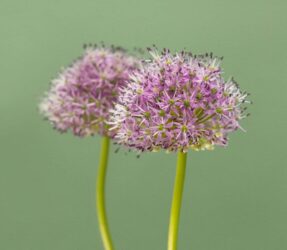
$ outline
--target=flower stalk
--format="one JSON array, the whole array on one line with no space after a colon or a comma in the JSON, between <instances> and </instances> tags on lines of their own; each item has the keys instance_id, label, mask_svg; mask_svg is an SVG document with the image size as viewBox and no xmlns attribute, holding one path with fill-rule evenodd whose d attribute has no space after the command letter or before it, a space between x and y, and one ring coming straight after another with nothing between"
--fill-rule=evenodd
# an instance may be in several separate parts
<instances>
[{"instance_id":1,"label":"flower stalk","mask_svg":"<svg viewBox=\"0 0 287 250\"><path fill-rule=\"evenodd\" d=\"M96 187L96 204L98 220L100 232L104 247L105 250L114 250L112 240L109 229L106 210L105 201L105 183L107 168L109 149L110 140L108 137L104 136L102 139L100 158L100 160L97 178Z\"/></svg>"},{"instance_id":2,"label":"flower stalk","mask_svg":"<svg viewBox=\"0 0 287 250\"><path fill-rule=\"evenodd\" d=\"M176 250L177 248L178 231L180 218L180 212L182 200L182 196L184 187L184 181L185 177L186 165L187 153L186 153L179 151L178 154L176 172L172 202L170 215L170 219L168 237L168 250Z\"/></svg>"}]
</instances>

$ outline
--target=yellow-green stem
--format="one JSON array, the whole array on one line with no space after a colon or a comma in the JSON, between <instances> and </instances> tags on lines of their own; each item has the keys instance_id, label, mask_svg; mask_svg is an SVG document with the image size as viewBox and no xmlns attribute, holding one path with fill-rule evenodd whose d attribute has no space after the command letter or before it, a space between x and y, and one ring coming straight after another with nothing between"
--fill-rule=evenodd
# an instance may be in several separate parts
<instances>
[{"instance_id":1,"label":"yellow-green stem","mask_svg":"<svg viewBox=\"0 0 287 250\"><path fill-rule=\"evenodd\" d=\"M96 204L99 227L104 247L105 250L113 250L113 245L108 225L105 204L105 180L107 168L109 149L109 138L107 137L103 137L101 147L100 160L98 172L96 186Z\"/></svg>"},{"instance_id":2,"label":"yellow-green stem","mask_svg":"<svg viewBox=\"0 0 287 250\"><path fill-rule=\"evenodd\" d=\"M178 229L179 225L180 213L182 196L184 184L186 166L186 162L187 154L188 153L178 152L176 175L175 179L171 209L170 216L170 220L168 238L168 250L176 250L177 248Z\"/></svg>"}]
</instances>

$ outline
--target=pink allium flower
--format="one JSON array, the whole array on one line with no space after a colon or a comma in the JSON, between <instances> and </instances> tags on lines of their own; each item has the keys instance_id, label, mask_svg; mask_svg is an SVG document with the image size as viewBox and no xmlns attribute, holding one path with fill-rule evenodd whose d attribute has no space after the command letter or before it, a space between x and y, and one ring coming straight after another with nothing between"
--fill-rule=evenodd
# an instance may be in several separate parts
<instances>
[{"instance_id":1,"label":"pink allium flower","mask_svg":"<svg viewBox=\"0 0 287 250\"><path fill-rule=\"evenodd\" d=\"M220 66L221 59L209 55L193 56L189 53L185 52L173 55L166 49L160 54L155 50L150 51L152 59L139 71L134 74L128 84L121 92L118 104L113 108L110 124L114 126L110 129L117 131L115 138L119 144L141 151L151 151L162 149L169 151L181 150L185 153L189 148L196 150L213 149L214 145L225 146L228 140L227 134L240 128L239 120L246 116L242 113L245 109L242 104L249 101L245 100L248 94L241 92L233 79L225 81L222 76L222 70Z\"/></svg>"},{"instance_id":2,"label":"pink allium flower","mask_svg":"<svg viewBox=\"0 0 287 250\"><path fill-rule=\"evenodd\" d=\"M127 55L121 50L109 48L93 48L91 47L86 49L84 55L70 66L62 71L57 78L52 81L52 85L50 90L46 95L40 105L40 110L45 117L52 123L55 128L61 132L65 132L71 130L76 136L85 136L97 133L101 135L113 136L114 132L109 130L109 126L107 123L109 116L109 111L117 100L119 89L124 86L129 78L130 73L139 67L139 60Z\"/></svg>"}]
</instances>

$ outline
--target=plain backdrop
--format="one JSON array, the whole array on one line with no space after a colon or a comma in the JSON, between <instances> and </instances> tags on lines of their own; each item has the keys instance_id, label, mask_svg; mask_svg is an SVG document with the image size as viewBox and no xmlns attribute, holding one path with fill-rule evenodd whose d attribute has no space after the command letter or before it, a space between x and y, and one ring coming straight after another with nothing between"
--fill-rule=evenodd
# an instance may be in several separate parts
<instances>
[{"instance_id":1,"label":"plain backdrop","mask_svg":"<svg viewBox=\"0 0 287 250\"><path fill-rule=\"evenodd\" d=\"M69 64L83 52L82 44L102 41L128 48L156 45L178 51L185 48L196 53L212 52L216 55L224 57L223 66L226 78L233 75L242 88L250 93L254 104L249 107L251 116L241 123L248 133L239 131L230 136L230 144L226 149L218 148L212 152L189 152L180 228L179 250L287 250L287 212L286 116L287 30L287 1L267 0L221 0L215 1L189 0L137 0L51 0L47 1L31 0L12 1L0 0L0 250L103 250L98 229L94 206L95 179L99 154L99 137L80 139L68 134L59 134L39 115L37 106L50 81L61 68ZM116 147L112 147L107 184L107 203L110 225L116 250L165 250L170 205L175 169L176 155L163 152L142 154L139 160L134 153L127 153L123 150L115 154Z\"/></svg>"}]
</instances>

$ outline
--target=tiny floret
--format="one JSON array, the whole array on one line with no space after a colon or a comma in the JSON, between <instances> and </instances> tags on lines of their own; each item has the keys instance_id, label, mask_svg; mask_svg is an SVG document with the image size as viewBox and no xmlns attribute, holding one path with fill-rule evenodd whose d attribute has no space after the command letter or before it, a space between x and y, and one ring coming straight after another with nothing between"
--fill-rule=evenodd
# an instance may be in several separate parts
<instances>
[{"instance_id":1,"label":"tiny floret","mask_svg":"<svg viewBox=\"0 0 287 250\"><path fill-rule=\"evenodd\" d=\"M214 57L210 54L194 56L187 52L173 54L167 49L160 53L155 50L150 50L151 60L147 61L140 71L133 74L128 84L120 93L118 102L113 110L110 123L112 126L111 130L117 131L115 138L118 143L140 151L155 151L162 149L169 151L181 151L185 152L189 149L196 150L212 150L215 145L227 146L228 134L240 128L239 121L243 118L245 109L243 104L249 102L246 101L247 93L241 91L236 83L232 78L225 81L222 75L221 58Z\"/></svg>"},{"instance_id":2,"label":"tiny floret","mask_svg":"<svg viewBox=\"0 0 287 250\"><path fill-rule=\"evenodd\" d=\"M88 47L81 58L75 61L73 64L62 71L57 78L53 80L50 90L48 91L40 104L40 111L52 124L56 129L62 132L72 131L74 135L81 136L85 136L97 134L113 137L115 133L109 129L110 125L106 123L110 115L109 111L114 105L118 98L119 89L125 86L130 74L139 67L139 62L136 58L129 56L122 50L117 49L100 47L98 48Z\"/></svg>"}]
</instances>

